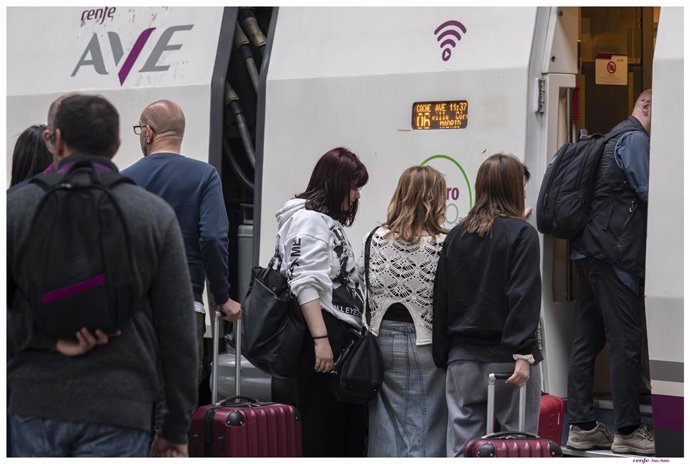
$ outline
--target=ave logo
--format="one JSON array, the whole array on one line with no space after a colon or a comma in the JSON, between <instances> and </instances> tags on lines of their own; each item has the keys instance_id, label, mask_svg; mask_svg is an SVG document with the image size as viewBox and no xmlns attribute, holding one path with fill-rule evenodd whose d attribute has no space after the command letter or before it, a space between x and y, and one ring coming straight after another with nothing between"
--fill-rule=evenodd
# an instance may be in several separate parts
<instances>
[{"instance_id":1,"label":"ave logo","mask_svg":"<svg viewBox=\"0 0 690 464\"><path fill-rule=\"evenodd\" d=\"M114 59L115 68L119 66L117 72L120 84L122 86L140 55L145 45L157 29L151 26L140 33L131 49L122 61L125 54L120 37L116 32L107 32L109 45ZM188 31L194 28L192 24L169 27L162 32L139 73L152 72L161 72L169 69L171 65L161 65L159 62L164 52L174 51L182 48L182 43L171 43L174 34L184 31ZM73 70L71 77L76 76L78 72L82 72L83 67L91 68L101 75L109 75L104 58L98 34L94 33Z\"/></svg>"}]
</instances>

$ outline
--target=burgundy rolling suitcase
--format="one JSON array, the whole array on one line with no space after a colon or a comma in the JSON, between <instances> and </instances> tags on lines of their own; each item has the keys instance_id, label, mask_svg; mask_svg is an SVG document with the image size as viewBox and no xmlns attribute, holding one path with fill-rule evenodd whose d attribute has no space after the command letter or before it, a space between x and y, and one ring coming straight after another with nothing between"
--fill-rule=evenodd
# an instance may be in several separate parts
<instances>
[{"instance_id":1,"label":"burgundy rolling suitcase","mask_svg":"<svg viewBox=\"0 0 690 464\"><path fill-rule=\"evenodd\" d=\"M526 397L526 386L520 387L519 406L519 432L505 432L493 433L494 423L495 379L507 379L513 374L490 374L488 384L487 421L487 434L483 437L470 440L465 447L465 457L559 457L563 455L560 445L552 441L524 431L525 425Z\"/></svg>"},{"instance_id":2,"label":"burgundy rolling suitcase","mask_svg":"<svg viewBox=\"0 0 690 464\"><path fill-rule=\"evenodd\" d=\"M542 394L540 402L540 410L538 432L539 436L553 441L558 444L562 444L562 436L564 424L565 408L565 403L563 399L557 396L546 394Z\"/></svg>"},{"instance_id":3,"label":"burgundy rolling suitcase","mask_svg":"<svg viewBox=\"0 0 690 464\"><path fill-rule=\"evenodd\" d=\"M215 311L214 318L213 344L212 403L198 408L193 412L189 436L189 456L195 457L302 457L302 426L298 411L293 406L274 403L266 403L240 396L240 379L241 353L237 349L235 383L236 396L217 401L217 377L220 312ZM235 324L235 337L240 333L238 320Z\"/></svg>"}]
</instances>

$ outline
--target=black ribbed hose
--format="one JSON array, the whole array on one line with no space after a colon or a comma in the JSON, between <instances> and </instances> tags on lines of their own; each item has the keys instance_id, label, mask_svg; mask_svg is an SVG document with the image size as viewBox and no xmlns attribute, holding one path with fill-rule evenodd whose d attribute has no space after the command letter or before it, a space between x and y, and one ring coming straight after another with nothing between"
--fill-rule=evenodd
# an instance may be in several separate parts
<instances>
[{"instance_id":1,"label":"black ribbed hose","mask_svg":"<svg viewBox=\"0 0 690 464\"><path fill-rule=\"evenodd\" d=\"M255 157L254 148L246 121L237 95L229 84L226 83L225 106L229 108L237 124L239 133L248 159L253 168L255 165Z\"/></svg>"},{"instance_id":2,"label":"black ribbed hose","mask_svg":"<svg viewBox=\"0 0 690 464\"><path fill-rule=\"evenodd\" d=\"M256 19L254 8L248 7L250 8L239 8L239 21L245 33L259 54L262 61L264 56L263 52L266 44L266 38L260 28Z\"/></svg>"},{"instance_id":3,"label":"black ribbed hose","mask_svg":"<svg viewBox=\"0 0 690 464\"><path fill-rule=\"evenodd\" d=\"M252 51L247 37L242 30L239 21L235 28L234 44L235 48L240 54L240 55L245 62L245 66L251 82L254 88L255 92L258 92L258 78L259 80L258 72Z\"/></svg>"}]
</instances>

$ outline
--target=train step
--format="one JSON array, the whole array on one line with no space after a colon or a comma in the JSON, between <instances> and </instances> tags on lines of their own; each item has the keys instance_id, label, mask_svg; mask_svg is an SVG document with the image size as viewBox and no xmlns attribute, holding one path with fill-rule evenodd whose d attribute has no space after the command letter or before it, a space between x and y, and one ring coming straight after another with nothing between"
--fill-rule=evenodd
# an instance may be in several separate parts
<instances>
[{"instance_id":1,"label":"train step","mask_svg":"<svg viewBox=\"0 0 690 464\"><path fill-rule=\"evenodd\" d=\"M632 454L616 454L609 450L597 450L583 451L566 448L565 443L567 442L569 429L567 422L564 425L562 447L564 456L575 457L600 458L642 458L644 457ZM594 399L594 404L596 415L596 419L605 425L609 431L613 432L614 428L614 422L613 403L610 396L601 396ZM653 430L652 411L651 404L644 404L640 404L641 422Z\"/></svg>"},{"instance_id":2,"label":"train step","mask_svg":"<svg viewBox=\"0 0 690 464\"><path fill-rule=\"evenodd\" d=\"M632 454L620 454L614 453L609 450L597 450L583 451L571 449L564 446L562 448L563 455L567 457L597 458L635 458L642 459L645 457Z\"/></svg>"}]
</instances>

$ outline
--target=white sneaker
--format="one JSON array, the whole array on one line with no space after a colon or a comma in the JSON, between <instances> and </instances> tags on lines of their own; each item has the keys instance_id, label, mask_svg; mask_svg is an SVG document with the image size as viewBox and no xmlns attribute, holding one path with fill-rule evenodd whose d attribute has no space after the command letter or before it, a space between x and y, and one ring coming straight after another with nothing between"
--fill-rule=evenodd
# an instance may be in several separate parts
<instances>
[{"instance_id":1,"label":"white sneaker","mask_svg":"<svg viewBox=\"0 0 690 464\"><path fill-rule=\"evenodd\" d=\"M589 430L584 430L577 426L571 425L566 446L569 448L579 450L604 449L609 449L611 446L613 441L613 437L603 424L597 423L593 429Z\"/></svg>"},{"instance_id":2,"label":"white sneaker","mask_svg":"<svg viewBox=\"0 0 690 464\"><path fill-rule=\"evenodd\" d=\"M611 449L615 453L649 455L655 455L655 445L653 433L644 425L640 425L639 427L629 434L617 434L616 432Z\"/></svg>"}]
</instances>

